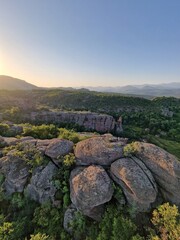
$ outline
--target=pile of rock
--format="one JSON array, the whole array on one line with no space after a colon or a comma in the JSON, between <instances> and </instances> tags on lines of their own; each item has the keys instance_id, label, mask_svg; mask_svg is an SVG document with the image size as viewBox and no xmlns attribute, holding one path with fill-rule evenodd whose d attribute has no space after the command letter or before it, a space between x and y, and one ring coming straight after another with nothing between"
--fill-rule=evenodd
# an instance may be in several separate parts
<instances>
[{"instance_id":1,"label":"pile of rock","mask_svg":"<svg viewBox=\"0 0 180 240\"><path fill-rule=\"evenodd\" d=\"M101 136L96 136L82 141L77 144L74 151L76 159L76 166L72 171L70 177L70 195L72 204L66 212L64 224L65 228L69 231L68 227L68 221L72 221L75 211L80 211L85 215L90 217L96 220L100 220L103 210L104 204L112 199L114 190L113 185L114 181L122 190L126 200L126 203L136 208L137 212L144 212L149 211L157 202L160 197L162 201L168 201L180 205L180 163L177 158L164 150L152 144L141 142L135 142L136 150L133 156L126 157L123 153L123 149L126 144L126 140L115 138L110 134L106 134ZM0 158L0 173L4 173L5 179L3 187L7 194L9 195L15 192L23 192L25 189L30 198L42 203L48 200L54 201L57 189L54 185L52 180L57 171L60 157L72 152L74 146L71 141L61 139L39 140L29 137L19 139L11 138L4 138L0 137L0 145L7 146L21 142L26 145L31 144L39 150L42 155L49 157L50 161L45 165L35 168L31 175L29 172L29 167L20 157L14 157L10 151L7 155Z\"/></svg>"}]
</instances>

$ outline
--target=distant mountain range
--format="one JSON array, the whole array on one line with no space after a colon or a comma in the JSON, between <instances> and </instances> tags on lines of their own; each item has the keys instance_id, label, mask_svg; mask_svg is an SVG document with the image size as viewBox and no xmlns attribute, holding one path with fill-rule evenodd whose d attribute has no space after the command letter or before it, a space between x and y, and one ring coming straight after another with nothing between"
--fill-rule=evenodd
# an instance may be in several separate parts
<instances>
[{"instance_id":1,"label":"distant mountain range","mask_svg":"<svg viewBox=\"0 0 180 240\"><path fill-rule=\"evenodd\" d=\"M171 82L173 83L157 84L153 84L135 85L129 85L121 87L88 87L86 88L92 91L106 92L119 93L126 94L130 95L131 94L147 96L165 96L170 97L168 96L180 97L180 82Z\"/></svg>"},{"instance_id":2,"label":"distant mountain range","mask_svg":"<svg viewBox=\"0 0 180 240\"><path fill-rule=\"evenodd\" d=\"M37 89L38 87L23 80L22 80L15 78L7 76L0 75L0 90L28 90Z\"/></svg>"},{"instance_id":3,"label":"distant mountain range","mask_svg":"<svg viewBox=\"0 0 180 240\"><path fill-rule=\"evenodd\" d=\"M134 85L129 85L121 87L100 87L102 86L96 87L87 87L79 89L79 90L84 91L89 91L87 90L94 91L103 92L116 93L120 93L124 95L129 95L148 96L164 96L168 97L171 96L180 98L180 82L171 82L173 83L155 84ZM23 80L7 76L4 76L0 75L0 91L1 89L12 90L23 90L42 89L38 87ZM59 87L59 89L68 90L76 90L76 89L69 87L67 88ZM57 88L52 88L55 89Z\"/></svg>"}]
</instances>

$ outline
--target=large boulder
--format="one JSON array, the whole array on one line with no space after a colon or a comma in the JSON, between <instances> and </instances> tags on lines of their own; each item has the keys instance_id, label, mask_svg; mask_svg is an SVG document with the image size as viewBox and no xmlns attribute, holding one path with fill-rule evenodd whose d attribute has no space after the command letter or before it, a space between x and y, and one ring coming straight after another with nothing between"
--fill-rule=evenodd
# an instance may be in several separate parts
<instances>
[{"instance_id":1,"label":"large boulder","mask_svg":"<svg viewBox=\"0 0 180 240\"><path fill-rule=\"evenodd\" d=\"M139 157L151 172L153 175L160 189L165 201L169 201L175 204L180 205L180 161L173 155L164 150L163 149L152 144L140 142L136 142L134 143L135 155Z\"/></svg>"},{"instance_id":2,"label":"large boulder","mask_svg":"<svg viewBox=\"0 0 180 240\"><path fill-rule=\"evenodd\" d=\"M24 160L19 157L15 156L13 156L9 154L9 155L6 156L0 159L0 172L5 175L5 180L3 186L7 195L10 195L15 192L23 192L24 188L27 183L30 174L29 171L29 167Z\"/></svg>"},{"instance_id":3,"label":"large boulder","mask_svg":"<svg viewBox=\"0 0 180 240\"><path fill-rule=\"evenodd\" d=\"M40 203L47 202L45 201L51 200L53 203L56 190L56 189L53 183L53 176L56 174L57 168L52 162L49 162L45 167L43 166L37 167L33 173L30 182L27 187L26 190L28 196L32 199Z\"/></svg>"},{"instance_id":4,"label":"large boulder","mask_svg":"<svg viewBox=\"0 0 180 240\"><path fill-rule=\"evenodd\" d=\"M151 206L151 204L155 202L158 193L156 184L154 179L151 173L143 163L138 159L134 157L135 158L123 158L116 161L112 163L111 168L111 174L114 181L122 187L124 193L129 204L135 207L137 212L145 212L149 210Z\"/></svg>"},{"instance_id":5,"label":"large boulder","mask_svg":"<svg viewBox=\"0 0 180 240\"><path fill-rule=\"evenodd\" d=\"M76 161L77 165L89 165L93 164L102 165L109 165L114 161L122 157L123 155L122 145L121 142L115 141L114 140L112 136L113 135L107 134L109 135L95 137L81 141L82 142L77 143L75 150Z\"/></svg>"},{"instance_id":6,"label":"large boulder","mask_svg":"<svg viewBox=\"0 0 180 240\"><path fill-rule=\"evenodd\" d=\"M74 146L73 142L69 141L70 140L58 139L53 139L53 141L52 139L50 143L46 148L45 155L46 155L51 158L51 159L56 160L60 157L65 155L69 153L73 150L73 146Z\"/></svg>"},{"instance_id":7,"label":"large boulder","mask_svg":"<svg viewBox=\"0 0 180 240\"><path fill-rule=\"evenodd\" d=\"M105 170L100 166L92 166L94 165L84 168L83 167L79 167L75 169L71 172L70 181L70 195L72 203L76 206L76 208L82 212L83 214L88 216L96 220L99 220L101 216L103 208L102 209L102 204L103 204L111 200L113 193L113 189L112 182Z\"/></svg>"}]
</instances>

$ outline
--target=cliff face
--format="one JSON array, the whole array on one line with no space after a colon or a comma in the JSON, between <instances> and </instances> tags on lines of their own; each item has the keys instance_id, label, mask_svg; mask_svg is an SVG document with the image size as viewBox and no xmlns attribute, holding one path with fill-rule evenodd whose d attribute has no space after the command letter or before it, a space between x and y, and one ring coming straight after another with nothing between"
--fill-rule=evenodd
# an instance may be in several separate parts
<instances>
[{"instance_id":1,"label":"cliff face","mask_svg":"<svg viewBox=\"0 0 180 240\"><path fill-rule=\"evenodd\" d=\"M5 146L10 146L21 143L21 150L24 149L25 155L17 155L15 151L11 149L7 152L1 154L0 161L0 174L4 176L4 181L2 186L6 195L11 195L15 192L26 192L30 198L40 203L50 200L55 205L62 204L56 200L57 186L53 180L62 164L62 157L67 154L75 154L75 164L72 170L69 178L70 188L69 190L72 204L65 214L65 226L69 225L67 217L72 212L79 210L84 214L96 220L100 219L103 212L103 205L112 199L115 183L119 186L123 193L123 203L135 207L137 212L146 212L158 204L167 201L180 206L180 163L177 158L164 150L152 144L139 142L134 143L132 151L127 154L126 142L109 134L93 137L82 141L77 144L74 151L72 142L67 140L61 139L40 140L29 137L20 139L12 138L0 138L1 152ZM43 160L41 165L35 166L30 170L32 158L34 153L38 158ZM61 175L59 175L59 184L61 184Z\"/></svg>"},{"instance_id":2,"label":"cliff face","mask_svg":"<svg viewBox=\"0 0 180 240\"><path fill-rule=\"evenodd\" d=\"M59 112L45 111L43 112L33 112L26 116L28 118L33 122L37 122L50 123L57 123L55 124L62 123L69 123L76 124L83 127L87 130L89 130L101 132L110 132L114 130L116 124L115 120L112 116L104 114L100 114L87 112Z\"/></svg>"}]
</instances>

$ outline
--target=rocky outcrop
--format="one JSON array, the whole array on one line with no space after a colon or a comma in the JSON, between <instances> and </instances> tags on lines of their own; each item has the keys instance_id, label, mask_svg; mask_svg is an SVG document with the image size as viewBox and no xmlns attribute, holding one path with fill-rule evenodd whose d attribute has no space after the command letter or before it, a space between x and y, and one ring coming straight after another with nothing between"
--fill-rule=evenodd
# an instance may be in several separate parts
<instances>
[{"instance_id":1,"label":"rocky outcrop","mask_svg":"<svg viewBox=\"0 0 180 240\"><path fill-rule=\"evenodd\" d=\"M95 219L95 220L99 220L101 216L102 210L103 210L102 205L103 204L111 200L113 193L112 181L111 180L104 169L102 167L98 166L92 166L94 165L85 168L79 167L80 168L76 168L71 172L70 181L70 195L72 203L76 206L76 208L82 212L83 214Z\"/></svg>"},{"instance_id":2,"label":"rocky outcrop","mask_svg":"<svg viewBox=\"0 0 180 240\"><path fill-rule=\"evenodd\" d=\"M135 207L136 211L141 212L145 212L149 210L150 210L151 204L155 202L157 195L158 191L157 188L155 181L151 173L143 163L138 159L134 157L135 158L122 158L112 163L111 168L111 175L114 181L121 186L128 202L131 206Z\"/></svg>"},{"instance_id":3,"label":"rocky outcrop","mask_svg":"<svg viewBox=\"0 0 180 240\"><path fill-rule=\"evenodd\" d=\"M93 137L82 141L77 144L74 152L76 157L76 168L71 171L70 178L70 195L73 207L70 206L65 215L64 226L70 233L71 229L68 228L70 222L74 217L77 210L83 214L96 220L100 220L104 209L104 204L112 199L113 191L113 182L111 178L119 185L126 199L123 203L124 205L127 201L131 206L135 206L138 212L145 212L157 203L158 196L162 197L163 201L168 201L180 205L180 163L177 158L164 150L152 144L141 142L136 142L128 149L129 157L124 157L123 148L127 143L127 139L114 137L110 134L106 134ZM22 192L26 190L27 195L32 199L40 203L51 201L56 206L62 202L61 196L63 193L58 186L61 186L61 179L54 178L61 164L57 165L59 157L73 152L73 142L61 139L51 139L41 140L30 137L16 138L6 138L0 137L0 174L4 175L2 186L7 196L17 192ZM32 154L36 154L36 151L43 159L46 154L48 162L42 161L42 166L33 165L29 160L33 161ZM14 150L10 148L8 153L3 153L3 147L14 145L18 143L22 143L16 147L13 146ZM55 188L54 179L58 180ZM23 148L21 153L21 147Z\"/></svg>"},{"instance_id":4,"label":"rocky outcrop","mask_svg":"<svg viewBox=\"0 0 180 240\"><path fill-rule=\"evenodd\" d=\"M49 162L47 166L43 167L43 166L38 167L33 173L32 177L31 178L30 184L28 184L26 191L28 196L32 199L40 203L47 202L45 201L51 200L53 203L56 190L56 189L52 181L53 177L55 174L57 170L56 166L51 162Z\"/></svg>"},{"instance_id":5,"label":"rocky outcrop","mask_svg":"<svg viewBox=\"0 0 180 240\"><path fill-rule=\"evenodd\" d=\"M78 165L89 165L93 164L104 165L109 165L114 161L122 157L123 156L123 152L122 143L117 141L117 138L115 138L110 134L109 134L101 136L95 137L82 141L77 144L75 149L76 163Z\"/></svg>"},{"instance_id":6,"label":"rocky outcrop","mask_svg":"<svg viewBox=\"0 0 180 240\"><path fill-rule=\"evenodd\" d=\"M112 116L104 114L93 113L89 112L62 112L64 111L59 112L45 111L43 112L32 112L29 117L29 115L25 116L29 121L29 118L32 122L36 122L51 123L57 123L55 124L66 123L75 124L83 127L87 130L89 130L101 132L109 132L114 130L115 124L115 120Z\"/></svg>"},{"instance_id":7,"label":"rocky outcrop","mask_svg":"<svg viewBox=\"0 0 180 240\"><path fill-rule=\"evenodd\" d=\"M7 195L10 195L15 192L23 192L24 190L25 185L27 184L28 178L30 176L29 171L29 167L25 162L24 160L20 158L9 154L9 155L2 158L0 158L0 173L1 173L5 176L5 180L3 186L4 189Z\"/></svg>"},{"instance_id":8,"label":"rocky outcrop","mask_svg":"<svg viewBox=\"0 0 180 240\"><path fill-rule=\"evenodd\" d=\"M55 160L62 156L63 156L71 152L73 148L74 145L73 142L69 141L70 140L58 139L54 139L52 140L51 140L49 144L46 148L45 155L46 155L52 159Z\"/></svg>"},{"instance_id":9,"label":"rocky outcrop","mask_svg":"<svg viewBox=\"0 0 180 240\"><path fill-rule=\"evenodd\" d=\"M170 202L175 204L180 205L180 163L177 158L173 155L164 150L163 149L152 144L140 142L137 142L133 144L135 144L136 154L151 172L154 177L155 180L158 185L161 192L163 196L165 201L170 201Z\"/></svg>"}]
</instances>

